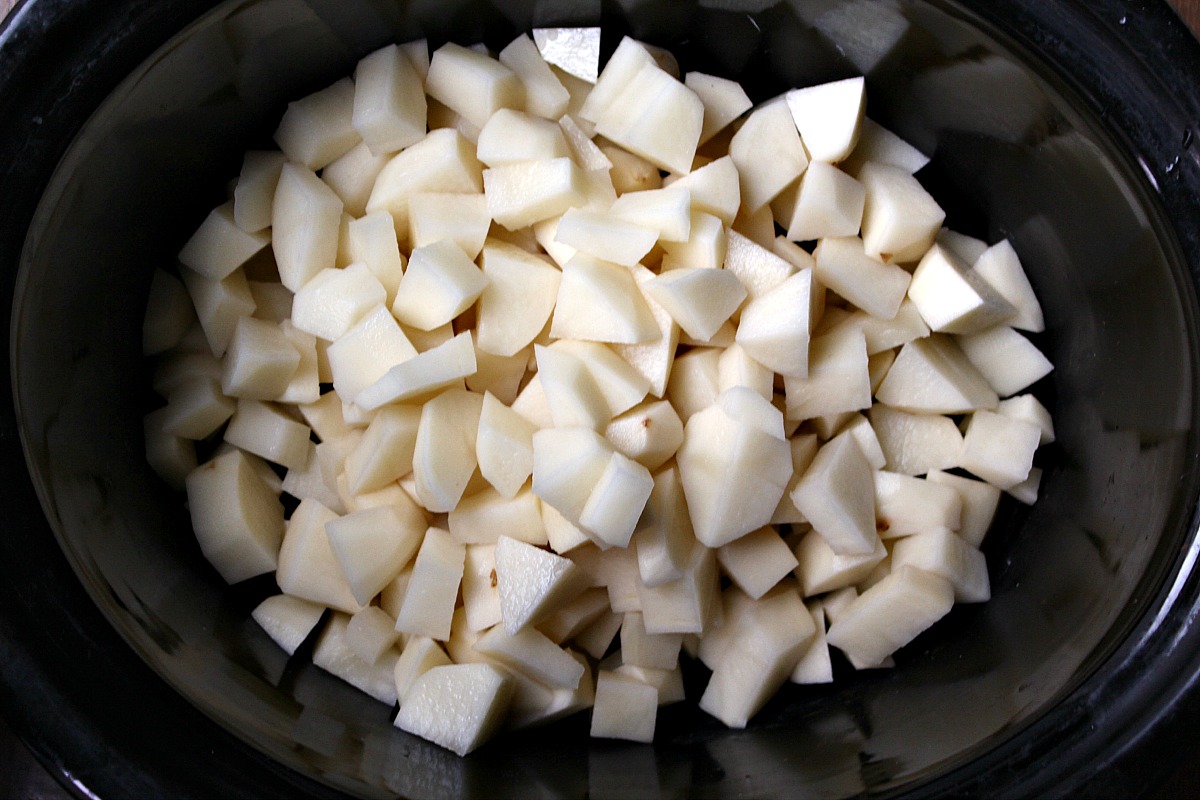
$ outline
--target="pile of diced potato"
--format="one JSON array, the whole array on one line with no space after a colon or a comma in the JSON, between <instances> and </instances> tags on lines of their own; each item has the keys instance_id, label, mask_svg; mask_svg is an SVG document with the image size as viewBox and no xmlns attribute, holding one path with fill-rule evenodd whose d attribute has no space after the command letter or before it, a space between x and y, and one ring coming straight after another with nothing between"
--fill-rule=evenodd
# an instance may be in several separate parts
<instances>
[{"instance_id":1,"label":"pile of diced potato","mask_svg":"<svg viewBox=\"0 0 1200 800\"><path fill-rule=\"evenodd\" d=\"M658 705L682 700L681 651L713 671L699 707L731 727L743 727L784 682L831 682L831 646L858 669L879 667L958 603L989 599L988 571L980 547L1002 492L1032 504L1039 489L1035 450L1054 437L1049 412L1026 390L1052 367L1024 333L1043 330L1042 312L1013 249L943 229L945 213L914 175L929 159L866 116L863 79L802 88L755 106L736 82L679 68L669 53L625 38L600 72L598 29L536 30L498 53L446 43L430 56L425 41L386 47L363 58L354 75L289 105L275 135L280 151L249 151L227 202L214 209L179 253L179 269L155 272L143 337L163 406L145 416L147 457L160 476L185 492L200 549L229 583L273 572L281 593L264 600L253 616L288 654L315 635L314 663L398 710L395 725L465 755L499 729L539 724L590 708L593 736L652 741Z\"/></svg>"}]
</instances>

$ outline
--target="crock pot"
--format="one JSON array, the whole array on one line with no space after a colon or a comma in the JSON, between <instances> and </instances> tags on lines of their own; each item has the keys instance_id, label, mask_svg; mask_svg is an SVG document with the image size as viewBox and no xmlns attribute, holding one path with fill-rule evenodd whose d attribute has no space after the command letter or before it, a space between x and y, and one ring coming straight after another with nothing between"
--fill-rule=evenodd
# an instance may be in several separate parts
<instances>
[{"instance_id":1,"label":"crock pot","mask_svg":"<svg viewBox=\"0 0 1200 800\"><path fill-rule=\"evenodd\" d=\"M1200 162L1193 132L1200 121L1200 46L1165 3L1108 0L616 0L241 0L217 4L195 0L25 0L0 29L0 302L10 391L0 399L0 710L40 759L80 795L97 797L848 796L866 795L1127 796L1152 788L1196 729L1200 578L1197 569L1197 277L1200 266ZM993 241L1008 236L1021 255L1046 312L1047 330L1037 341L1057 367L1037 389L1055 414L1059 440L1044 453L1042 495L1032 509L1006 502L986 544L994 599L958 610L899 654L895 670L847 674L836 686L786 688L742 731L728 730L688 703L662 710L654 746L588 740L586 715L499 739L464 759L393 729L387 709L300 659L288 660L247 617L271 579L226 588L199 553L181 503L144 464L140 418L152 403L140 350L141 318L153 268L171 264L181 242L220 198L246 147L266 145L285 102L349 72L358 58L384 43L419 38L500 46L529 28L603 24L608 50L624 32L674 50L682 65L741 80L757 102L795 85L866 74L870 114L934 157L920 177L943 202L952 228ZM705 677L695 668L686 680L694 698Z\"/></svg>"}]
</instances>

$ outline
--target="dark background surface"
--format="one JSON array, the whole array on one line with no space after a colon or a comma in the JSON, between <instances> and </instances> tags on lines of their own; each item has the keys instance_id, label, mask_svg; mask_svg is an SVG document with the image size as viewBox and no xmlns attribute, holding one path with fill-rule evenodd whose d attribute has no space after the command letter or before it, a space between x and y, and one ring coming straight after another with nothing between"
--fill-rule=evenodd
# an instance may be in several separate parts
<instances>
[{"instance_id":1,"label":"dark background surface","mask_svg":"<svg viewBox=\"0 0 1200 800\"><path fill-rule=\"evenodd\" d=\"M55 800L76 796L42 768L22 743L12 733L4 722L0 719L0 798L16 800ZM1149 796L1167 798L1200 798L1200 742L1197 742L1190 757L1183 762L1164 786L1147 788ZM1170 0L1194 32L1200 33L1200 0ZM16 0L0 0L0 20L16 5Z\"/></svg>"}]
</instances>

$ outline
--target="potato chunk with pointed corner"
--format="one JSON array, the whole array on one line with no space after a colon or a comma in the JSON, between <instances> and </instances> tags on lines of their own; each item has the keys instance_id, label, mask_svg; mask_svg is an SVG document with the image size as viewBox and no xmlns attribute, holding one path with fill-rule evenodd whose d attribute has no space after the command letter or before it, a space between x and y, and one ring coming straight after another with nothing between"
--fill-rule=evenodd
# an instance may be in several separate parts
<instances>
[{"instance_id":1,"label":"potato chunk with pointed corner","mask_svg":"<svg viewBox=\"0 0 1200 800\"><path fill-rule=\"evenodd\" d=\"M397 152L419 141L425 136L427 107L422 77L398 45L392 44L379 49L360 60L355 71L354 98L352 108L352 124L374 155Z\"/></svg>"},{"instance_id":2,"label":"potato chunk with pointed corner","mask_svg":"<svg viewBox=\"0 0 1200 800\"><path fill-rule=\"evenodd\" d=\"M475 444L483 400L481 396L462 389L449 389L423 405L419 423L413 458L415 485L418 499L424 507L433 512L448 512L456 507L476 467Z\"/></svg>"},{"instance_id":3,"label":"potato chunk with pointed corner","mask_svg":"<svg viewBox=\"0 0 1200 800\"><path fill-rule=\"evenodd\" d=\"M742 206L751 211L757 210L771 201L806 170L809 159L785 99L779 98L754 110L731 140L729 153L740 177L740 194Z\"/></svg>"},{"instance_id":4,"label":"potato chunk with pointed corner","mask_svg":"<svg viewBox=\"0 0 1200 800\"><path fill-rule=\"evenodd\" d=\"M507 633L514 634L528 625L534 625L544 616L572 599L586 588L588 578L571 560L504 535L496 542L495 559L495 573L500 599L501 619Z\"/></svg>"},{"instance_id":5,"label":"potato chunk with pointed corner","mask_svg":"<svg viewBox=\"0 0 1200 800\"><path fill-rule=\"evenodd\" d=\"M630 269L582 255L577 255L564 265L550 328L551 337L626 344L636 344L654 341L661 337L661 332Z\"/></svg>"},{"instance_id":6,"label":"potato chunk with pointed corner","mask_svg":"<svg viewBox=\"0 0 1200 800\"><path fill-rule=\"evenodd\" d=\"M815 632L814 621L795 591L787 591L755 602L738 620L730 643L714 668L712 677L700 701L700 708L716 717L730 727L742 729L791 674Z\"/></svg>"},{"instance_id":7,"label":"potato chunk with pointed corner","mask_svg":"<svg viewBox=\"0 0 1200 800\"><path fill-rule=\"evenodd\" d=\"M466 546L455 541L449 532L432 526L426 531L415 559L412 572L396 622L396 629L403 633L428 636L443 642L450 637L452 619L465 567Z\"/></svg>"},{"instance_id":8,"label":"potato chunk with pointed corner","mask_svg":"<svg viewBox=\"0 0 1200 800\"><path fill-rule=\"evenodd\" d=\"M876 664L909 642L950 611L954 598L954 587L942 577L910 565L903 565L857 597L832 623L827 634L828 643L865 664Z\"/></svg>"},{"instance_id":9,"label":"potato chunk with pointed corner","mask_svg":"<svg viewBox=\"0 0 1200 800\"><path fill-rule=\"evenodd\" d=\"M791 455L783 431L782 414L754 391L743 387L736 387L721 394L712 406L693 415L685 424L683 444L676 455L682 483L697 539L708 547L718 547L767 524L791 476ZM757 421L757 417L766 418L766 425Z\"/></svg>"},{"instance_id":10,"label":"potato chunk with pointed corner","mask_svg":"<svg viewBox=\"0 0 1200 800\"><path fill-rule=\"evenodd\" d=\"M419 547L426 528L424 517L416 507L387 505L360 510L327 522L325 527L331 548L345 575L356 600L364 606L405 567Z\"/></svg>"},{"instance_id":11,"label":"potato chunk with pointed corner","mask_svg":"<svg viewBox=\"0 0 1200 800\"><path fill-rule=\"evenodd\" d=\"M192 524L203 553L227 582L235 583L276 569L279 551L284 532L283 508L276 493L267 486L241 451L235 449L198 467L185 478Z\"/></svg>"},{"instance_id":12,"label":"potato chunk with pointed corner","mask_svg":"<svg viewBox=\"0 0 1200 800\"><path fill-rule=\"evenodd\" d=\"M405 701L394 721L395 726L464 756L481 746L500 728L511 701L513 681L492 664L474 664L456 664L432 667L414 680L408 690Z\"/></svg>"},{"instance_id":13,"label":"potato chunk with pointed corner","mask_svg":"<svg viewBox=\"0 0 1200 800\"><path fill-rule=\"evenodd\" d=\"M296 292L321 270L335 266L343 205L336 193L309 169L297 164L288 163L283 166L273 199L271 235L272 245L281 281L291 291Z\"/></svg>"},{"instance_id":14,"label":"potato chunk with pointed corner","mask_svg":"<svg viewBox=\"0 0 1200 800\"><path fill-rule=\"evenodd\" d=\"M856 440L848 434L840 434L821 447L791 496L797 507L813 525L834 552L843 555L864 555L876 550L877 539L872 471Z\"/></svg>"},{"instance_id":15,"label":"potato chunk with pointed corner","mask_svg":"<svg viewBox=\"0 0 1200 800\"><path fill-rule=\"evenodd\" d=\"M857 144L865 108L865 81L861 76L788 91L786 96L787 104L806 150L813 161L835 163L847 157Z\"/></svg>"},{"instance_id":16,"label":"potato chunk with pointed corner","mask_svg":"<svg viewBox=\"0 0 1200 800\"><path fill-rule=\"evenodd\" d=\"M476 128L483 128L490 118L501 108L520 108L524 102L524 88L516 74L502 63L485 54L477 52L453 43L446 43L433 53L425 83L426 93L465 118Z\"/></svg>"},{"instance_id":17,"label":"potato chunk with pointed corner","mask_svg":"<svg viewBox=\"0 0 1200 800\"><path fill-rule=\"evenodd\" d=\"M252 611L252 617L267 634L290 656L294 653L317 625L326 609L323 605L284 594L278 594L265 599Z\"/></svg>"},{"instance_id":18,"label":"potato chunk with pointed corner","mask_svg":"<svg viewBox=\"0 0 1200 800\"><path fill-rule=\"evenodd\" d=\"M476 340L480 349L496 355L511 356L532 343L552 315L563 274L543 258L509 244L492 239L485 242L480 260L480 267L487 282L480 295L476 315Z\"/></svg>"}]
</instances>

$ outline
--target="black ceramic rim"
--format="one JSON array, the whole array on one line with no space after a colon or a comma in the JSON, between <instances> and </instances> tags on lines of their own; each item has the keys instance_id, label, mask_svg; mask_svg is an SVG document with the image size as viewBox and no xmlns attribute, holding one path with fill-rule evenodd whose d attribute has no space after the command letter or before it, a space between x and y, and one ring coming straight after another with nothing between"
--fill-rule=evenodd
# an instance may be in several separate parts
<instances>
[{"instance_id":1,"label":"black ceramic rim","mask_svg":"<svg viewBox=\"0 0 1200 800\"><path fill-rule=\"evenodd\" d=\"M0 711L48 769L78 796L337 796L336 792L276 764L204 715L161 680L111 627L78 581L47 524L27 473L11 393L0 391L0 469L7 479L0 496ZM1200 627L1191 614L1200 599L1200 542L1194 517L1160 589L1121 645L1095 673L1029 727L956 771L916 788L918 794L1012 796L1129 796L1142 793L1173 766L1182 748L1200 728ZM1102 0L1045 3L1034 0L988 0L974 12L1032 50L1124 141L1170 218L1200 220L1200 151L1187 133L1200 123L1200 45L1165 2ZM203 0L134 0L122 4L24 0L0 29L0 139L8 149L0 163L0 304L11 309L20 254L37 202L73 135L117 84L187 22L198 17L212 4ZM1200 224L1174 230L1193 285L1200 286L1200 229ZM85 787L72 776L81 772L101 776ZM9 327L0 327L2 352L10 353Z\"/></svg>"}]
</instances>

